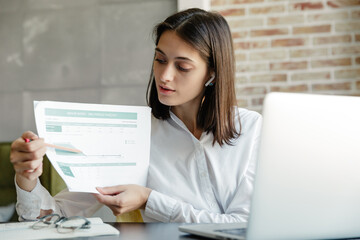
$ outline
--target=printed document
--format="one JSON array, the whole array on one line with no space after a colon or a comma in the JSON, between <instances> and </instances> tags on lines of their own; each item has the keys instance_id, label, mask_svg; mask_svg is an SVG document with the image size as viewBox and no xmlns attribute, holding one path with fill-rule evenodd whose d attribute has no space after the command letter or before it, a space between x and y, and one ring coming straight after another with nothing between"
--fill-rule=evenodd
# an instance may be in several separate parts
<instances>
[{"instance_id":1,"label":"printed document","mask_svg":"<svg viewBox=\"0 0 360 240\"><path fill-rule=\"evenodd\" d=\"M91 223L91 227L88 229L79 229L73 232L67 233L59 233L55 227L49 227L41 229L35 230L30 227L36 222L22 222L6 223L0 224L0 233L1 239L22 240L45 239L58 239L83 237L87 237L86 240L93 236L98 236L119 235L120 233L117 229L110 225L105 223L99 218L87 218Z\"/></svg>"},{"instance_id":2,"label":"printed document","mask_svg":"<svg viewBox=\"0 0 360 240\"><path fill-rule=\"evenodd\" d=\"M44 138L46 143L79 150L82 152L74 152L48 147L46 154L54 167L66 184L70 191L99 193L94 187L101 187L125 184L136 184L145 186L146 182L149 163L150 149L151 111L150 107L75 103L47 101L35 101L34 105L36 125L39 137Z\"/></svg>"}]
</instances>

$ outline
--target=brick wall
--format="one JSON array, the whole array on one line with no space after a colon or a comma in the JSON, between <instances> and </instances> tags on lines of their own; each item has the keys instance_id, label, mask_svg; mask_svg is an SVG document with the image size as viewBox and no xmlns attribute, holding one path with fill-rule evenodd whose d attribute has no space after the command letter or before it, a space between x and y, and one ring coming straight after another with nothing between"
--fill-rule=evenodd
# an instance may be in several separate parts
<instances>
[{"instance_id":1,"label":"brick wall","mask_svg":"<svg viewBox=\"0 0 360 240\"><path fill-rule=\"evenodd\" d=\"M251 109L261 112L263 100L266 93L273 91L292 92L301 92L325 94L350 95L360 96L360 0L313 0L309 1L303 0L211 0L211 9L220 12L227 20L232 31L234 42L237 68L236 75L236 90L239 106Z\"/></svg>"}]
</instances>

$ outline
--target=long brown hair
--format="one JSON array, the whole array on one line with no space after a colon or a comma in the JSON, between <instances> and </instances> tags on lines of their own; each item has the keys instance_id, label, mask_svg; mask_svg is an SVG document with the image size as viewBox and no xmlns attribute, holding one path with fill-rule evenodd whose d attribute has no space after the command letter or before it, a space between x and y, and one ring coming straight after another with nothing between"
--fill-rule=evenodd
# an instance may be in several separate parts
<instances>
[{"instance_id":1,"label":"long brown hair","mask_svg":"<svg viewBox=\"0 0 360 240\"><path fill-rule=\"evenodd\" d=\"M232 38L230 30L226 21L220 14L213 12L209 12L195 8L191 8L177 13L168 17L167 19L156 26L153 31L156 45L157 45L162 34L166 31L174 31L179 37L199 51L200 55L206 62L209 70L214 71L215 77L213 81L214 85L206 87L203 100L200 106L197 118L197 122L198 126L208 133L212 132L214 136L213 144L217 141L220 145L227 144L231 144L231 140L239 136L241 129L237 130L234 121L234 116L236 109L236 98L234 85L235 71L235 63ZM159 101L153 71L152 69L146 96L148 106L152 108L152 114L159 119L166 119L170 117L170 107L163 104Z\"/></svg>"}]
</instances>

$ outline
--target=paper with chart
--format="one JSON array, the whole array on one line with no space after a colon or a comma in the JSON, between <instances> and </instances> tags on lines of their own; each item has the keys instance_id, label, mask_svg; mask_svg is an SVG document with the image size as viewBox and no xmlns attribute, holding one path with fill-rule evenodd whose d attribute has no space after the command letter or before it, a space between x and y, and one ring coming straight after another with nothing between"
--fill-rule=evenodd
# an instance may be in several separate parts
<instances>
[{"instance_id":1,"label":"paper with chart","mask_svg":"<svg viewBox=\"0 0 360 240\"><path fill-rule=\"evenodd\" d=\"M70 191L98 193L95 187L101 187L125 184L137 184L145 186L146 182L149 163L150 147L151 115L151 109L147 107L75 103L47 101L35 101L34 106L36 124L39 136L43 138L46 143L72 148L79 149L82 153L76 153L48 147L46 154L54 167L67 185Z\"/></svg>"}]
</instances>

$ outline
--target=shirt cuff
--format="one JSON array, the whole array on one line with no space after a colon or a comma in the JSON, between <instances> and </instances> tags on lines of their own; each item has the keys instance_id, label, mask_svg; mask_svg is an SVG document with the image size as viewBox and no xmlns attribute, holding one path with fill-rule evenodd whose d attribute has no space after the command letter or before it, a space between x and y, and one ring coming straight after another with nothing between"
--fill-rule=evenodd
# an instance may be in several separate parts
<instances>
[{"instance_id":1,"label":"shirt cuff","mask_svg":"<svg viewBox=\"0 0 360 240\"><path fill-rule=\"evenodd\" d=\"M157 220L163 222L170 222L173 211L177 202L176 200L154 190L152 190L147 201L146 207L145 210L145 214L146 216Z\"/></svg>"},{"instance_id":2,"label":"shirt cuff","mask_svg":"<svg viewBox=\"0 0 360 240\"><path fill-rule=\"evenodd\" d=\"M33 220L37 218L40 214L40 208L45 210L50 209L55 210L55 202L49 193L41 184L39 179L37 179L37 183L34 189L30 192L24 190L19 187L16 182L16 177L15 180L15 184L17 196L17 200L16 207L20 220Z\"/></svg>"}]
</instances>

